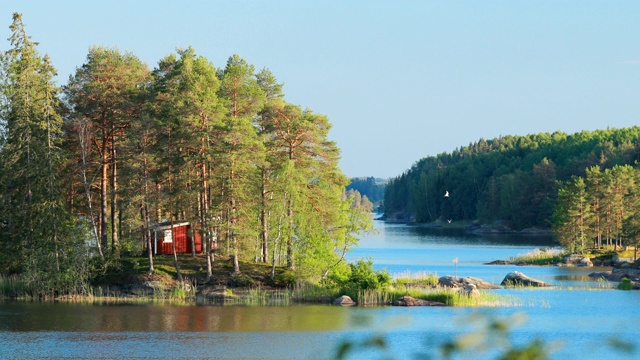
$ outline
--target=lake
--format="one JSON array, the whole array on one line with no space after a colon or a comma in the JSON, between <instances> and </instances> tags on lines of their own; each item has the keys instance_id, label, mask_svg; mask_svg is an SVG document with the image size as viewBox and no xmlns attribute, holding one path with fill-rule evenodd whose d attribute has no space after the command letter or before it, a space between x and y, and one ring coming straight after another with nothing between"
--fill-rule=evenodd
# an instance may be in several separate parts
<instances>
[{"instance_id":1,"label":"lake","mask_svg":"<svg viewBox=\"0 0 640 360\"><path fill-rule=\"evenodd\" d=\"M513 306L486 308L419 307L341 307L325 305L308 305L276 307L144 305L99 305L52 303L45 304L12 302L0 303L0 358L135 359L331 359L338 345L346 340L356 343L379 335L386 339L388 346L382 350L368 348L354 353L350 358L419 358L420 354L435 355L439 344L482 327L482 319L506 318L510 321L525 317L524 323L514 324L509 340L517 346L539 337L553 347L552 358L613 359L635 359L640 355L640 291L613 291L614 284L594 281L585 275L598 269L547 267L492 266L483 264L498 259L507 259L537 248L551 246L548 238L532 237L468 235L462 232L375 222L379 233L365 237L348 259L372 258L377 269L385 268L392 274L425 274L472 276L499 284L508 272L516 270L557 286L550 289L500 289L495 292L515 299ZM630 353L611 346L615 343L634 344L636 350ZM473 354L468 358L490 358L496 353L488 352L483 354Z\"/></svg>"}]
</instances>

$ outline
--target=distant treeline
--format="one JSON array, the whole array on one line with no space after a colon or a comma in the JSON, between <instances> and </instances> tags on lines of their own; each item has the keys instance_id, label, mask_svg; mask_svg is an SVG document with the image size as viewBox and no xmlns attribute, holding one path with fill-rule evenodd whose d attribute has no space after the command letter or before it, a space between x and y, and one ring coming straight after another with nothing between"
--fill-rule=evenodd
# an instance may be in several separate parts
<instances>
[{"instance_id":1,"label":"distant treeline","mask_svg":"<svg viewBox=\"0 0 640 360\"><path fill-rule=\"evenodd\" d=\"M378 178L370 177L360 177L356 178L350 178L350 184L346 187L347 191L350 190L358 191L362 196L366 196L371 202L375 203L383 200L387 180Z\"/></svg>"},{"instance_id":2,"label":"distant treeline","mask_svg":"<svg viewBox=\"0 0 640 360\"><path fill-rule=\"evenodd\" d=\"M390 180L386 187L384 202L387 220L430 222L438 220L479 220L484 223L502 222L516 230L532 227L547 228L551 227L551 217L558 190L558 181L567 181L573 176L585 176L586 169L596 165L606 170L616 165L634 165L640 157L640 127L585 131L569 135L562 132L546 133L523 136L505 136L489 140L483 139L449 153L445 153L421 159L403 174ZM451 196L445 197L446 191Z\"/></svg>"}]
</instances>

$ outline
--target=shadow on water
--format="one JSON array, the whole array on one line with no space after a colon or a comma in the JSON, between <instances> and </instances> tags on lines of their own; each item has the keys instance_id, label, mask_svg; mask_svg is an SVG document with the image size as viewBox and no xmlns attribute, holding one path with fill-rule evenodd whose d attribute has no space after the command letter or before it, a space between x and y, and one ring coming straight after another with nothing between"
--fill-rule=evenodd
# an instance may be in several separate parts
<instances>
[{"instance_id":1,"label":"shadow on water","mask_svg":"<svg viewBox=\"0 0 640 360\"><path fill-rule=\"evenodd\" d=\"M434 228L405 225L401 227L387 227L385 231L393 235L414 237L418 237L425 242L434 242L446 244L481 245L529 245L551 247L559 245L551 235L533 235L512 233L490 234L480 234L472 233L465 229L457 228Z\"/></svg>"}]
</instances>

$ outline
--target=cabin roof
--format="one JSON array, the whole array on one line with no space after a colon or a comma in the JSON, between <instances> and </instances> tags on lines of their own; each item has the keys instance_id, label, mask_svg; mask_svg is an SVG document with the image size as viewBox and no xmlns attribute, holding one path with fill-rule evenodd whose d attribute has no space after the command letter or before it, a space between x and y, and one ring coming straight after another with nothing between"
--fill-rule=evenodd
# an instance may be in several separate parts
<instances>
[{"instance_id":1,"label":"cabin roof","mask_svg":"<svg viewBox=\"0 0 640 360\"><path fill-rule=\"evenodd\" d=\"M184 221L174 221L173 224L169 221L158 223L151 225L151 229L155 231L161 231L169 229L173 227L173 228L185 226L187 226L191 223Z\"/></svg>"}]
</instances>

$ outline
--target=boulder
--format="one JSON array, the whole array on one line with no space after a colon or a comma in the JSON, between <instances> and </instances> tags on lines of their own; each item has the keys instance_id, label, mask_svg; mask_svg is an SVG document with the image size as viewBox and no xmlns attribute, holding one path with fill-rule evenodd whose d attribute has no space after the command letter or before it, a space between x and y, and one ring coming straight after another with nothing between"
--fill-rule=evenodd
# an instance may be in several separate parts
<instances>
[{"instance_id":1,"label":"boulder","mask_svg":"<svg viewBox=\"0 0 640 360\"><path fill-rule=\"evenodd\" d=\"M596 279L600 278L604 279L608 281L620 281L625 278L629 279L636 282L640 281L640 269L631 269L619 268L615 268L611 271L596 272L588 275L588 276Z\"/></svg>"},{"instance_id":2,"label":"boulder","mask_svg":"<svg viewBox=\"0 0 640 360\"><path fill-rule=\"evenodd\" d=\"M578 263L578 266L583 267L593 267L594 265L591 260L587 257L583 257Z\"/></svg>"},{"instance_id":3,"label":"boulder","mask_svg":"<svg viewBox=\"0 0 640 360\"><path fill-rule=\"evenodd\" d=\"M548 287L552 286L552 285L536 279L531 278L517 271L513 271L506 275L504 279L500 285L507 286L521 286L542 287Z\"/></svg>"},{"instance_id":4,"label":"boulder","mask_svg":"<svg viewBox=\"0 0 640 360\"><path fill-rule=\"evenodd\" d=\"M480 296L480 292L479 291L474 284L467 284L469 285L465 285L462 289L463 294L469 297L473 298L477 298Z\"/></svg>"},{"instance_id":5,"label":"boulder","mask_svg":"<svg viewBox=\"0 0 640 360\"><path fill-rule=\"evenodd\" d=\"M594 265L590 258L583 256L585 255L575 254L571 254L564 257L562 263L558 265L564 266L568 266L589 267L593 267Z\"/></svg>"},{"instance_id":6,"label":"boulder","mask_svg":"<svg viewBox=\"0 0 640 360\"><path fill-rule=\"evenodd\" d=\"M333 301L334 306L335 305L346 306L351 306L357 304L349 296L345 295L343 295Z\"/></svg>"},{"instance_id":7,"label":"boulder","mask_svg":"<svg viewBox=\"0 0 640 360\"><path fill-rule=\"evenodd\" d=\"M132 284L128 287L127 291L133 295L140 296L142 296L153 295L155 291L155 288L147 284Z\"/></svg>"},{"instance_id":8,"label":"boulder","mask_svg":"<svg viewBox=\"0 0 640 360\"><path fill-rule=\"evenodd\" d=\"M562 263L566 266L577 266L577 265L584 257L584 256L576 254L572 254L565 256L562 261Z\"/></svg>"},{"instance_id":9,"label":"boulder","mask_svg":"<svg viewBox=\"0 0 640 360\"><path fill-rule=\"evenodd\" d=\"M423 300L421 299L417 299L413 297L407 295L400 298L393 303L393 305L398 306L446 306L446 304L440 302Z\"/></svg>"},{"instance_id":10,"label":"boulder","mask_svg":"<svg viewBox=\"0 0 640 360\"><path fill-rule=\"evenodd\" d=\"M439 285L444 287L463 288L467 285L473 284L477 289L497 289L501 287L496 285L495 285L478 278L470 277L460 277L447 275L439 278Z\"/></svg>"},{"instance_id":11,"label":"boulder","mask_svg":"<svg viewBox=\"0 0 640 360\"><path fill-rule=\"evenodd\" d=\"M624 264L626 264L630 265L634 263L634 259L629 257L621 257L617 254L614 254L612 257L612 262L617 266Z\"/></svg>"}]
</instances>

